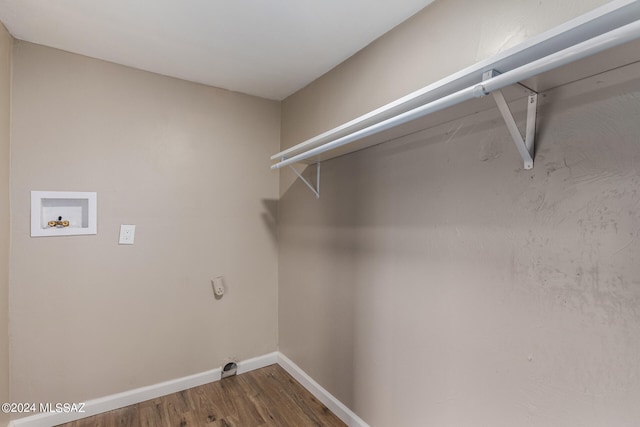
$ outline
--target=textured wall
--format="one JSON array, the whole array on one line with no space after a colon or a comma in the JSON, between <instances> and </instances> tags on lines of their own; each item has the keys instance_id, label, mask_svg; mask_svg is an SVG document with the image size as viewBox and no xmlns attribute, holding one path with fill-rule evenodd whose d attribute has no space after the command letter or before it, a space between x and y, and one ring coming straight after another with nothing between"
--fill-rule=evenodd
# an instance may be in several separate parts
<instances>
[{"instance_id":1,"label":"textured wall","mask_svg":"<svg viewBox=\"0 0 640 427\"><path fill-rule=\"evenodd\" d=\"M0 22L0 403L9 402L9 347L8 324L8 299L9 277L9 236L10 232L9 213L9 194L10 190L9 183L10 110L11 56L12 38ZM0 426L8 422L7 414L0 413Z\"/></svg>"},{"instance_id":2,"label":"textured wall","mask_svg":"<svg viewBox=\"0 0 640 427\"><path fill-rule=\"evenodd\" d=\"M636 80L593 92L576 85L549 92L540 107L538 151L534 170L522 171L521 160L500 118L493 112L446 124L403 141L377 147L322 163L322 197L317 202L303 184L295 182L280 201L280 350L373 426L408 425L447 426L635 426L640 416L640 221L640 162L639 125L640 80ZM631 74L640 75L638 66Z\"/></svg>"},{"instance_id":3,"label":"textured wall","mask_svg":"<svg viewBox=\"0 0 640 427\"><path fill-rule=\"evenodd\" d=\"M279 210L279 340L280 350L373 426L405 425L462 426L634 426L640 414L636 402L640 401L640 218L638 120L640 91L638 66L547 92L539 105L538 146L535 169L526 171L501 119L495 111L446 124L407 139L328 161L322 164L322 196L317 202L303 184L282 174ZM283 103L283 148L339 124L501 49L514 39L530 36L594 7L599 2L491 2L499 16L477 19L479 9L489 5L454 0L437 2L354 57Z\"/></svg>"},{"instance_id":4,"label":"textured wall","mask_svg":"<svg viewBox=\"0 0 640 427\"><path fill-rule=\"evenodd\" d=\"M13 115L11 172L12 230L11 315L12 397L17 402L73 402L99 397L219 367L228 356L243 359L275 351L277 343L277 257L273 213L278 191L277 175L270 172L264 160L279 147L280 103L156 75L20 41L14 47ZM98 191L98 234L94 236L30 238L30 190ZM118 246L119 224L137 224L135 246ZM209 279L224 274L229 291L222 300L215 301Z\"/></svg>"}]
</instances>

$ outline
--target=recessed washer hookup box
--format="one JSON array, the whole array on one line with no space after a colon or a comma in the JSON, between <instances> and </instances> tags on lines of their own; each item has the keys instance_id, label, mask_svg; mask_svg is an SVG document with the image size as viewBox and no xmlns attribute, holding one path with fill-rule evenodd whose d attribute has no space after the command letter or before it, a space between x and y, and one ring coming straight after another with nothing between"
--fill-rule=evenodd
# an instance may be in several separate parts
<instances>
[{"instance_id":1,"label":"recessed washer hookup box","mask_svg":"<svg viewBox=\"0 0 640 427\"><path fill-rule=\"evenodd\" d=\"M82 235L97 234L97 192L35 191L31 191L31 237Z\"/></svg>"}]
</instances>

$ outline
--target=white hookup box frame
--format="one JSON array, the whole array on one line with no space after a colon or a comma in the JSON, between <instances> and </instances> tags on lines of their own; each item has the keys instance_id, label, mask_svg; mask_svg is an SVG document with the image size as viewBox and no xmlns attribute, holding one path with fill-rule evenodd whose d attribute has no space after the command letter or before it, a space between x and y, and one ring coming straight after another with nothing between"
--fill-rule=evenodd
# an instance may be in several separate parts
<instances>
[{"instance_id":1,"label":"white hookup box frame","mask_svg":"<svg viewBox=\"0 0 640 427\"><path fill-rule=\"evenodd\" d=\"M31 191L31 237L82 235L97 235L97 192L38 191ZM69 221L69 225L65 227L50 227L47 222L58 220L61 216L64 221Z\"/></svg>"}]
</instances>

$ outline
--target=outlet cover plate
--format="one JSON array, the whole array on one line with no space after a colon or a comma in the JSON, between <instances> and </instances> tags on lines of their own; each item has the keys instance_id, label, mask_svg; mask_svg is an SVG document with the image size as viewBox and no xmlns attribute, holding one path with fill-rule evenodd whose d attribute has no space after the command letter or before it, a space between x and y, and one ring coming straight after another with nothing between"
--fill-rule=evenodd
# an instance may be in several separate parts
<instances>
[{"instance_id":1,"label":"outlet cover plate","mask_svg":"<svg viewBox=\"0 0 640 427\"><path fill-rule=\"evenodd\" d=\"M135 225L120 225L119 244L121 245L133 245L135 236Z\"/></svg>"}]
</instances>

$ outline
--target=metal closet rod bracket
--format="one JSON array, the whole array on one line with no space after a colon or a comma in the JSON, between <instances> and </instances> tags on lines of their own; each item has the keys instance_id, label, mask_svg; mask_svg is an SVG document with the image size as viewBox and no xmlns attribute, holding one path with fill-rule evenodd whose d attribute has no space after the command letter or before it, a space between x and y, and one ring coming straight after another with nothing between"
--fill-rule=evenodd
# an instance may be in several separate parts
<instances>
[{"instance_id":1,"label":"metal closet rod bracket","mask_svg":"<svg viewBox=\"0 0 640 427\"><path fill-rule=\"evenodd\" d=\"M316 162L316 187L313 186L296 168L291 165L289 165L290 168L300 180L302 180L307 187L314 193L318 200L320 196L320 180L321 162ZM284 156L281 160L287 160Z\"/></svg>"},{"instance_id":2,"label":"metal closet rod bracket","mask_svg":"<svg viewBox=\"0 0 640 427\"><path fill-rule=\"evenodd\" d=\"M537 104L538 94L526 86L518 84L526 89L529 93L527 101L527 119L524 139L523 138L501 90L496 90L491 93L511 135L524 163L524 169L528 170L533 169L535 149L535 135L537 112ZM500 74L498 71L492 69L483 73L483 81L490 79Z\"/></svg>"}]
</instances>

